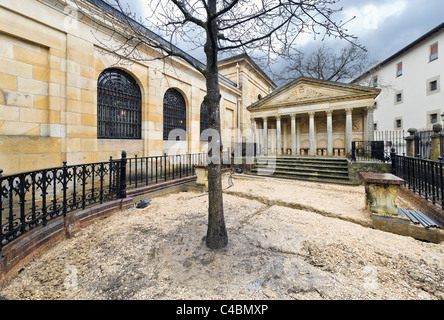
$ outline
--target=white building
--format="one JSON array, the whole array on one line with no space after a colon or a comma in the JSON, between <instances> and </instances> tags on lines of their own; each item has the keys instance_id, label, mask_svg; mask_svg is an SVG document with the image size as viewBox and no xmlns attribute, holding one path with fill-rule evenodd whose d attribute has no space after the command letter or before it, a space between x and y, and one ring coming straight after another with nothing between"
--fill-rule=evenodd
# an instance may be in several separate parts
<instances>
[{"instance_id":1,"label":"white building","mask_svg":"<svg viewBox=\"0 0 444 320\"><path fill-rule=\"evenodd\" d=\"M441 76L444 76L444 52L438 52L444 50L444 23L443 23L371 69L352 82L353 84L370 85L382 89L381 94L376 98L374 114L375 130L379 131L398 130L406 130L413 128L420 130L431 129L434 123L442 123L441 115L444 110L444 92L441 88Z\"/></svg>"}]
</instances>

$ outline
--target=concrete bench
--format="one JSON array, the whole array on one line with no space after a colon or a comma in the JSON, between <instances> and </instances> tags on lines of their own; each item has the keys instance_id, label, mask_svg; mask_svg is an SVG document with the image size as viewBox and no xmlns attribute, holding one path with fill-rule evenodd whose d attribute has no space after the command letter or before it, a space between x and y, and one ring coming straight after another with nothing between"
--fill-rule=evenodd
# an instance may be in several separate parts
<instances>
[{"instance_id":1,"label":"concrete bench","mask_svg":"<svg viewBox=\"0 0 444 320\"><path fill-rule=\"evenodd\" d=\"M398 216L398 210L395 204L395 201L399 194L401 185L404 185L405 181L402 179L391 174L365 172L361 172L360 175L362 178L364 183L366 195L366 207L371 212L386 215Z\"/></svg>"}]
</instances>

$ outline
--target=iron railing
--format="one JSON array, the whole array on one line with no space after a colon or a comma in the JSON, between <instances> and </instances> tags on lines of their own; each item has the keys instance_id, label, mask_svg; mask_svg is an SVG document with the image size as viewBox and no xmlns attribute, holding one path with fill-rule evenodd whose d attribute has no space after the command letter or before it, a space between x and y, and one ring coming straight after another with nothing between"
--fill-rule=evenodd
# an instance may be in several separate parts
<instances>
[{"instance_id":1,"label":"iron railing","mask_svg":"<svg viewBox=\"0 0 444 320\"><path fill-rule=\"evenodd\" d=\"M390 161L389 154L385 151L384 141L353 141L352 144L352 149L348 157L352 161L356 162L357 161L378 161L385 162Z\"/></svg>"},{"instance_id":2,"label":"iron railing","mask_svg":"<svg viewBox=\"0 0 444 320\"><path fill-rule=\"evenodd\" d=\"M0 250L7 244L29 232L41 226L46 226L48 222L78 210L84 209L89 206L120 198L125 198L128 189L149 185L194 175L194 169L196 165L206 164L208 160L206 153L178 155L168 155L148 157L139 157L127 158L126 152L122 152L122 159L115 160L111 158L106 162L67 166L66 161L62 167L58 167L10 175L2 176L2 170L0 170ZM227 164L229 160L227 152L221 155Z\"/></svg>"},{"instance_id":3,"label":"iron railing","mask_svg":"<svg viewBox=\"0 0 444 320\"><path fill-rule=\"evenodd\" d=\"M425 159L403 156L392 154L392 173L397 176L405 180L406 187L430 201L434 204L439 204L444 209L444 183L443 162L441 156L438 161L433 161Z\"/></svg>"},{"instance_id":4,"label":"iron railing","mask_svg":"<svg viewBox=\"0 0 444 320\"><path fill-rule=\"evenodd\" d=\"M0 176L0 248L30 231L40 226L46 226L48 222L66 214L98 203L102 203L117 197L119 191L121 163L117 161L106 162L69 166L65 164L59 167L5 176Z\"/></svg>"},{"instance_id":5,"label":"iron railing","mask_svg":"<svg viewBox=\"0 0 444 320\"><path fill-rule=\"evenodd\" d=\"M398 131L375 131L374 135L375 141L384 141L385 153L389 154L391 149L394 148L397 150L398 154L406 153L406 142L405 140L406 136L406 132L402 130L401 131L397 130Z\"/></svg>"},{"instance_id":6,"label":"iron railing","mask_svg":"<svg viewBox=\"0 0 444 320\"><path fill-rule=\"evenodd\" d=\"M444 133L441 132L440 137L440 157L443 157L444 159Z\"/></svg>"},{"instance_id":7,"label":"iron railing","mask_svg":"<svg viewBox=\"0 0 444 320\"><path fill-rule=\"evenodd\" d=\"M126 168L127 176L126 182L128 188L136 188L148 185L189 176L194 175L194 166L199 165L208 164L208 156L206 152L201 153L173 155L169 155L146 157L139 157L136 155L132 158L127 158L127 164ZM222 154L222 156L228 154L228 152Z\"/></svg>"},{"instance_id":8,"label":"iron railing","mask_svg":"<svg viewBox=\"0 0 444 320\"><path fill-rule=\"evenodd\" d=\"M415 133L415 151L418 156L419 154L422 159L430 159L431 151L431 137L434 131L430 130L425 130L427 131L419 131Z\"/></svg>"}]
</instances>

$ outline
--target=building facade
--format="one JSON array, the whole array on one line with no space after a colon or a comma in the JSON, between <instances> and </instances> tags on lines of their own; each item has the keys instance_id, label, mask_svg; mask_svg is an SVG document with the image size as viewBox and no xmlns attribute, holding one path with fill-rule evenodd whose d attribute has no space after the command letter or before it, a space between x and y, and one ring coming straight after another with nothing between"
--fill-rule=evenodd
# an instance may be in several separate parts
<instances>
[{"instance_id":1,"label":"building facade","mask_svg":"<svg viewBox=\"0 0 444 320\"><path fill-rule=\"evenodd\" d=\"M69 164L92 163L120 157L121 151L126 150L129 156L151 156L164 154L173 144L179 144L182 152L196 153L206 149L200 138L200 134L206 124L206 111L202 103L206 94L205 78L189 64L178 58L155 60L161 55L157 50L143 47L143 59L135 61L126 59L112 51L107 43L113 44L112 31L99 26L97 18L115 14L111 7L101 0L70 1L66 0L3 0L0 4L0 168L7 174L59 166L65 161ZM220 86L222 95L220 112L223 129L249 129L251 125L246 107L254 102L254 97L264 96L276 88L275 84L245 56L237 57L234 66L230 59L223 61L221 68ZM185 134L172 141L167 141L171 129L182 129ZM233 134L227 130L222 138L225 148L231 147Z\"/></svg>"},{"instance_id":2,"label":"building facade","mask_svg":"<svg viewBox=\"0 0 444 320\"><path fill-rule=\"evenodd\" d=\"M372 86L382 89L381 93L375 102L375 131L391 131L395 130L406 131L411 128L419 130L430 130L435 123L443 123L441 115L444 110L444 92L441 88L441 76L444 76L444 62L440 52L444 46L444 23L443 23L371 69L356 79L352 83Z\"/></svg>"},{"instance_id":3,"label":"building facade","mask_svg":"<svg viewBox=\"0 0 444 320\"><path fill-rule=\"evenodd\" d=\"M259 144L262 154L293 155L300 155L345 156L351 151L352 141L373 141L373 112L374 100L381 93L379 89L350 85L327 81L300 77L246 108L251 114L252 127L254 132L254 141Z\"/></svg>"}]
</instances>

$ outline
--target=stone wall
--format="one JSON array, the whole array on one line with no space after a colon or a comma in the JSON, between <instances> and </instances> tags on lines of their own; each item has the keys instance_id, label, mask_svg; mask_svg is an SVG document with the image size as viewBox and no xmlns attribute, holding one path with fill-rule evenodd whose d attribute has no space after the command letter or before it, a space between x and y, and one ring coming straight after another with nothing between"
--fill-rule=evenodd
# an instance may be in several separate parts
<instances>
[{"instance_id":1,"label":"stone wall","mask_svg":"<svg viewBox=\"0 0 444 320\"><path fill-rule=\"evenodd\" d=\"M360 172L365 172L386 173L391 173L391 169L392 169L391 163L373 162L353 162L349 161L349 177L351 181L358 182L362 182L362 178L359 175Z\"/></svg>"},{"instance_id":2,"label":"stone wall","mask_svg":"<svg viewBox=\"0 0 444 320\"><path fill-rule=\"evenodd\" d=\"M163 140L163 96L169 88L177 89L185 98L187 109L187 138L185 152L196 153L202 150L200 139L200 107L206 93L206 83L202 74L180 59L154 60L160 53L148 48L144 49L143 61L132 61L123 59L110 49L117 44L108 31L98 28L94 22L95 16L82 17L74 3L69 1L33 0L3 0L0 9L0 167L5 175L51 167L61 166L63 161L73 164L89 163L108 160L110 156L117 159L123 150L127 151L129 157L162 155L169 145ZM107 68L119 68L131 75L139 85L142 93L142 138L138 140L97 139L97 78ZM222 128L237 128L238 104L244 93L228 81L220 79ZM246 115L246 105L241 104L242 114ZM225 132L224 140L228 141L232 135ZM88 5L83 0L77 3ZM223 146L229 148L229 142Z\"/></svg>"}]
</instances>

